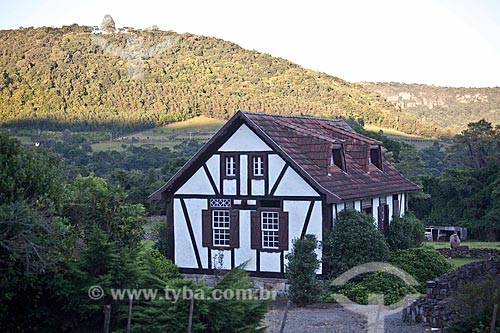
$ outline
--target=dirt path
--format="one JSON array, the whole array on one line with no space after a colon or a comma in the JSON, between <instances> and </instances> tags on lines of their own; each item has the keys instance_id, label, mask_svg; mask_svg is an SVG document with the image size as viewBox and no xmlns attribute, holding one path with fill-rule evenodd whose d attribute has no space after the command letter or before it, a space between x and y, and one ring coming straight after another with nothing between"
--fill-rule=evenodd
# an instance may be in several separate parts
<instances>
[{"instance_id":1,"label":"dirt path","mask_svg":"<svg viewBox=\"0 0 500 333\"><path fill-rule=\"evenodd\" d=\"M369 309L365 306L355 305L342 306L337 304L316 304L304 308L290 307L288 314L284 333L298 332L303 333L352 333L373 332L373 326L369 326L367 317L359 312L367 313L371 318L375 318L377 310L376 305ZM398 312L393 314L385 316L384 325L380 324L377 332L384 332L391 333L395 332L414 333L421 333L425 331L425 327L422 325L401 322L401 313ZM279 333L282 320L285 309L284 304L273 304L267 314L262 324L267 327L267 333Z\"/></svg>"}]
</instances>

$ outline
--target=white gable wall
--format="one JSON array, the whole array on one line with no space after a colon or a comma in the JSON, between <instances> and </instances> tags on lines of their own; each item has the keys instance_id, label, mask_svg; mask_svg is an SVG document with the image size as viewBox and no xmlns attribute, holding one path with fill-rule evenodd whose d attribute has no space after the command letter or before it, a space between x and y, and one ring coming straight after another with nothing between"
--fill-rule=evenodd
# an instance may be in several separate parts
<instances>
[{"instance_id":1,"label":"white gable wall","mask_svg":"<svg viewBox=\"0 0 500 333\"><path fill-rule=\"evenodd\" d=\"M263 141L249 128L244 124L239 127L231 137L219 148L219 152L227 152L250 151L248 152L257 151L272 151L272 149Z\"/></svg>"},{"instance_id":2,"label":"white gable wall","mask_svg":"<svg viewBox=\"0 0 500 333\"><path fill-rule=\"evenodd\" d=\"M176 194L199 194L214 195L215 193L204 169L200 167L197 172L180 187Z\"/></svg>"},{"instance_id":3,"label":"white gable wall","mask_svg":"<svg viewBox=\"0 0 500 333\"><path fill-rule=\"evenodd\" d=\"M279 155L275 154L269 154L268 158L269 168L268 172L269 182L269 186L271 189L274 185L280 173L285 165L285 162Z\"/></svg>"},{"instance_id":4,"label":"white gable wall","mask_svg":"<svg viewBox=\"0 0 500 333\"><path fill-rule=\"evenodd\" d=\"M289 167L286 171L284 175L275 192L275 195L280 196L318 196L319 194L298 174L291 168Z\"/></svg>"},{"instance_id":5,"label":"white gable wall","mask_svg":"<svg viewBox=\"0 0 500 333\"><path fill-rule=\"evenodd\" d=\"M206 163L208 169L211 175L211 176L215 183L218 191L220 192L221 191L220 186L220 155L212 155L208 160Z\"/></svg>"}]
</instances>

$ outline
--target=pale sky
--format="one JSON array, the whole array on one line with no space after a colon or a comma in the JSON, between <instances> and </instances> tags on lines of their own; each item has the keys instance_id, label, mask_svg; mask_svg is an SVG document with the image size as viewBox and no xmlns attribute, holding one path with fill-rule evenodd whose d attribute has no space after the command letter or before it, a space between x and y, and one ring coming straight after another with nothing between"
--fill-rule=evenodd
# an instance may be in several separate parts
<instances>
[{"instance_id":1,"label":"pale sky","mask_svg":"<svg viewBox=\"0 0 500 333\"><path fill-rule=\"evenodd\" d=\"M142 29L156 24L160 29L218 37L238 44L242 47L288 59L304 67L325 72L352 82L367 81L390 81L431 84L445 86L464 86L471 87L500 86L500 0L356 0L328 1L310 0L306 1L256 0L251 1L223 0L219 1L199 0L156 1L150 0L135 1L101 0L74 1L0 0L0 29L15 29L21 26L58 26L76 23L80 25L100 25L104 14L110 14L114 19L117 27L130 26Z\"/></svg>"}]
</instances>

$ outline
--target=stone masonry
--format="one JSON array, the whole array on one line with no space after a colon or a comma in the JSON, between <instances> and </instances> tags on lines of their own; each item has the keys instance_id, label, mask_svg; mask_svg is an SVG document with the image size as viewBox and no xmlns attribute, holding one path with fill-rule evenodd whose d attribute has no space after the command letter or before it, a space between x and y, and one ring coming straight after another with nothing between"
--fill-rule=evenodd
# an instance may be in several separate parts
<instances>
[{"instance_id":1,"label":"stone masonry","mask_svg":"<svg viewBox=\"0 0 500 333\"><path fill-rule=\"evenodd\" d=\"M426 323L433 327L442 328L455 319L453 312L450 308L451 303L453 302L452 293L462 281L477 281L491 274L500 276L500 260L480 261L467 264L459 268L440 277L428 282L426 286L426 295L419 298L402 311L403 321L422 323Z\"/></svg>"}]
</instances>

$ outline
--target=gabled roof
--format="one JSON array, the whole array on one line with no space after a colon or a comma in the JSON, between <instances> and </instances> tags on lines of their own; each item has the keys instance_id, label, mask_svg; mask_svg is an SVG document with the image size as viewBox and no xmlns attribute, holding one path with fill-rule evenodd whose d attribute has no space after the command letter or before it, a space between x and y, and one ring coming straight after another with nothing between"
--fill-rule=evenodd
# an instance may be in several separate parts
<instances>
[{"instance_id":1,"label":"gabled roof","mask_svg":"<svg viewBox=\"0 0 500 333\"><path fill-rule=\"evenodd\" d=\"M381 145L381 142L362 135L356 132L344 121L340 119L332 119L275 115L238 111L190 161L185 165L163 186L150 196L150 200L157 200L176 191L239 127L243 123L253 130L256 134L283 158L296 171L312 186L319 192L326 195L328 202L340 202L397 193L420 190L418 186L404 177L388 162L383 161L383 171L368 163L371 145ZM346 173L335 167L329 167L333 144L343 144L346 162Z\"/></svg>"}]
</instances>

